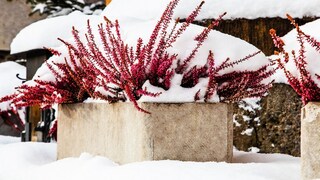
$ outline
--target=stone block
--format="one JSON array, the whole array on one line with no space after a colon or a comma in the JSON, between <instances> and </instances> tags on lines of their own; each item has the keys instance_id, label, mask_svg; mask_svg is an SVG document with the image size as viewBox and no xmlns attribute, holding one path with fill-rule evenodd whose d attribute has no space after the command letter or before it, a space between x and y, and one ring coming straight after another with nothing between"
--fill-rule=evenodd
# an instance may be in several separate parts
<instances>
[{"instance_id":1,"label":"stone block","mask_svg":"<svg viewBox=\"0 0 320 180\"><path fill-rule=\"evenodd\" d=\"M301 171L302 179L305 180L316 179L320 178L320 102L309 102L306 106L302 108L301 119L302 119L301 124Z\"/></svg>"},{"instance_id":2,"label":"stone block","mask_svg":"<svg viewBox=\"0 0 320 180\"><path fill-rule=\"evenodd\" d=\"M58 122L58 159L69 157L77 157L83 152L87 152L91 154L105 156L118 163L123 164L133 162L153 160L166 160L164 159L187 161L222 161L231 162L233 146L232 142L233 138L232 106L228 104L222 103L215 104L211 103L184 103L180 104L146 103L139 103L142 108L148 110L152 114L148 114L137 111L131 103L116 103L112 104L102 103L80 103L78 104L65 104L59 105Z\"/></svg>"}]
</instances>

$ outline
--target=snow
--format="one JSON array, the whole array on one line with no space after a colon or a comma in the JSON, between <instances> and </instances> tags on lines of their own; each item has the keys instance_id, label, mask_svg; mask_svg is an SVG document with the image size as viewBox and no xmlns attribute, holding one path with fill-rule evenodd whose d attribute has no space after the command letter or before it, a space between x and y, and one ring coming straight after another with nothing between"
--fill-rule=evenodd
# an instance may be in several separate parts
<instances>
[{"instance_id":1,"label":"snow","mask_svg":"<svg viewBox=\"0 0 320 180\"><path fill-rule=\"evenodd\" d=\"M205 0L205 3L197 19L200 20L208 18L217 18L221 13L227 12L225 19L245 18L249 19L253 19L261 17L280 17L285 18L286 13L290 14L294 17L302 18L304 16L315 16L319 17L320 13L318 9L320 5L320 1L316 0L308 0L308 4L303 0L294 0L296 1L288 0L247 0ZM117 0L111 2L105 9L102 14L107 16L109 18L117 18L119 19L129 17L145 20L157 19L165 7L171 0L134 0L136 1L128 0ZM185 12L190 12L203 0L181 0L176 10L174 17L186 18Z\"/></svg>"},{"instance_id":2,"label":"snow","mask_svg":"<svg viewBox=\"0 0 320 180\"><path fill-rule=\"evenodd\" d=\"M7 144L16 143L20 142L21 140L19 137L5 136L0 135L0 147Z\"/></svg>"},{"instance_id":3,"label":"snow","mask_svg":"<svg viewBox=\"0 0 320 180\"><path fill-rule=\"evenodd\" d=\"M297 40L297 33L295 29L294 29L288 33L284 36L282 38L283 42L284 40L285 45L284 47L285 51L289 53L289 62L285 64L286 67L294 76L299 77L299 72L298 72L291 53L293 51L295 51L298 57L300 46L299 42ZM307 43L305 43L305 49L306 53L305 53L307 65L307 69L310 73L313 79L316 83L320 85L320 80L316 78L315 74L318 74L319 72L320 65L319 60L320 54L316 51L314 47L311 47L311 45ZM309 35L313 37L318 41L320 41L320 34L318 33L320 28L320 19L308 23L300 27L302 31ZM278 70L273 76L272 78L278 83L284 83L288 84L288 82L283 70ZM273 59L282 58L282 54L278 55L274 55L268 58Z\"/></svg>"},{"instance_id":4,"label":"snow","mask_svg":"<svg viewBox=\"0 0 320 180\"><path fill-rule=\"evenodd\" d=\"M261 108L260 104L261 98L246 98L244 99L242 101L238 102L238 107L246 111L254 112L254 111L262 109Z\"/></svg>"},{"instance_id":5,"label":"snow","mask_svg":"<svg viewBox=\"0 0 320 180\"><path fill-rule=\"evenodd\" d=\"M242 116L244 121L247 122L248 122L252 119L248 116L244 115Z\"/></svg>"},{"instance_id":6,"label":"snow","mask_svg":"<svg viewBox=\"0 0 320 180\"><path fill-rule=\"evenodd\" d=\"M22 78L26 78L26 68L23 66L19 64L14 62L9 61L7 62L0 63L0 86L1 84L0 93L0 97L2 97L14 93L16 87L22 84L22 81L17 78L16 75L19 74L19 77ZM9 107L9 103L5 102L6 103L0 103L0 111L5 110L7 110Z\"/></svg>"},{"instance_id":7,"label":"snow","mask_svg":"<svg viewBox=\"0 0 320 180\"><path fill-rule=\"evenodd\" d=\"M182 180L205 179L215 179L232 180L236 179L247 180L288 180L296 180L300 179L300 158L282 154L260 154L252 152L243 152L234 150L234 154L233 163L218 162L185 162L172 160L152 161L139 162L122 165L118 165L105 157L91 155L87 153L83 153L80 157L73 157L60 160L56 160L56 143L42 143L30 142L26 143L16 142L14 138L12 142L8 144L6 140L11 138L4 136L0 136L0 179L13 180L27 179L28 180L43 180L44 178L48 180L65 179L73 179L82 180L93 179L98 180L102 179L121 180L129 179L134 180L152 179L157 180L164 179L169 180L184 179ZM253 148L252 151L258 150Z\"/></svg>"},{"instance_id":8,"label":"snow","mask_svg":"<svg viewBox=\"0 0 320 180\"><path fill-rule=\"evenodd\" d=\"M260 149L256 147L251 147L247 149L249 150L249 152L257 153L260 152Z\"/></svg>"},{"instance_id":9,"label":"snow","mask_svg":"<svg viewBox=\"0 0 320 180\"><path fill-rule=\"evenodd\" d=\"M241 125L236 119L237 115L235 113L233 116L233 122L236 127L241 127Z\"/></svg>"},{"instance_id":10,"label":"snow","mask_svg":"<svg viewBox=\"0 0 320 180\"><path fill-rule=\"evenodd\" d=\"M252 136L252 131L253 133L254 128L249 128L241 132L241 135Z\"/></svg>"},{"instance_id":11,"label":"snow","mask_svg":"<svg viewBox=\"0 0 320 180\"><path fill-rule=\"evenodd\" d=\"M47 5L43 3L39 3L33 8L32 12L34 12L38 11L42 14L47 6Z\"/></svg>"}]
</instances>

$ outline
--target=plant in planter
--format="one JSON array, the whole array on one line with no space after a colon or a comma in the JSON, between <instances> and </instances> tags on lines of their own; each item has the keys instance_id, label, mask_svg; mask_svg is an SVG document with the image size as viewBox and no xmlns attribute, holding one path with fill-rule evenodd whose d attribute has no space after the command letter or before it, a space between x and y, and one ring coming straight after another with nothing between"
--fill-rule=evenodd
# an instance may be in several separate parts
<instances>
[{"instance_id":1,"label":"plant in planter","mask_svg":"<svg viewBox=\"0 0 320 180\"><path fill-rule=\"evenodd\" d=\"M291 42L287 48L286 45L286 41L276 35L276 31L272 29L269 31L272 37L275 45L280 51L276 53L280 56L275 60L281 70L282 69L287 78L288 82L301 98L302 101L305 106L302 108L301 121L301 162L302 172L301 170L302 179L313 179L320 178L320 146L318 142L320 138L320 134L319 103L317 103L320 99L320 77L317 73L319 69L317 58L319 57L320 49L320 43L317 38L305 33L293 19L290 15L287 15L292 24L295 26L296 33L296 42ZM317 29L318 20L304 27L306 29L310 32L310 29ZM287 52L290 47L294 50ZM297 47L298 52L294 51Z\"/></svg>"},{"instance_id":2,"label":"plant in planter","mask_svg":"<svg viewBox=\"0 0 320 180\"><path fill-rule=\"evenodd\" d=\"M317 82L315 82L314 77L320 81L320 76L316 74L312 75L307 67L308 62L307 61L305 45L307 43L311 45L317 52L320 52L320 43L316 39L305 33L304 33L290 15L287 15L292 24L296 27L297 35L297 41L299 42L300 48L298 54L293 49L291 52L287 52L284 48L285 42L281 38L276 35L276 31L272 28L270 31L271 36L275 45L279 50L279 52L277 52L284 61L281 60L281 58L276 59L276 64L277 62L279 68L282 69L288 80L288 82L301 98L304 105L311 101L319 101L320 99L319 86ZM295 65L298 72L298 76L286 68L286 62L287 64L291 58Z\"/></svg>"},{"instance_id":3,"label":"plant in planter","mask_svg":"<svg viewBox=\"0 0 320 180\"><path fill-rule=\"evenodd\" d=\"M185 22L181 23L177 20L173 20L173 14L179 0L173 0L169 4L160 18L147 41L139 37L134 45L127 44L121 33L120 25L118 21L113 22L106 18L104 24L98 24L98 34L94 33L88 20L87 32L83 37L77 29L73 28L72 32L74 43L59 39L66 47L67 55L55 50L50 49L55 56L46 62L44 66L51 72L50 79L36 76L33 81L28 82L17 89L17 93L0 99L0 101L12 101L16 107L38 104L45 108L55 103L81 102L88 97L101 99L111 103L121 101L129 101L133 103L135 108L144 113L134 112L130 117L117 112L123 111L127 113L128 109L123 107L119 108L117 104L106 107L106 111L110 113L104 117L113 117L112 112L117 114L114 119L107 119L115 123L131 124L125 132L129 135L133 131L144 133L139 135L140 141L135 144L123 140L124 146L139 146L142 141L147 142L142 144L149 144L147 148L143 145L143 149L152 149L145 154L156 153L154 147L160 146L155 134L150 132L149 127L154 130L161 129L158 123L169 124L162 121L164 113L155 113L146 109L155 109L146 105L142 105L137 102L148 97L157 98L171 93L172 97L179 94L172 94L177 89L187 91L193 102L230 102L239 100L243 98L263 96L272 83L264 81L274 73L274 69L270 68L268 62L254 69L237 70L233 68L257 55L260 51L248 55L238 60L227 58L218 64L212 51L207 51L203 59L199 59L197 55L213 28L219 24L224 14L219 17L208 26L197 33L190 44L194 44L186 56L173 51L178 41L190 28L191 24L200 12L203 2L187 17ZM204 140L212 139L215 135L202 136L200 132L203 127L196 125L202 121L207 121L211 124L214 119L206 114L223 114L231 120L230 113L213 112L209 110L200 114L194 113L199 116L207 116L187 123L193 125L190 129L196 128L195 134L189 133L190 141L198 141L192 138L199 136ZM219 128L225 130L223 134L230 137L232 123L225 122L227 128ZM167 128L163 131L170 131L172 137L179 138L182 134L178 134L176 129ZM212 148L212 143L206 143L201 141L199 146L205 146L207 151L216 152ZM194 148L188 145L189 141L181 144L180 150ZM150 119L146 121L150 117L149 113L154 113L154 116L162 116L155 121ZM143 117L140 123L130 118L135 117ZM172 104L172 112L182 111ZM148 128L139 129L144 123L149 122ZM232 153L232 144L228 143L228 153ZM175 113L181 116L173 119L178 120L182 118L181 113ZM177 152L173 158L177 158L182 153ZM67 113L61 107L62 116ZM198 160L214 160L210 157ZM222 155L221 160L226 160L226 156ZM89 109L97 109L93 104ZM186 108L189 105L177 105ZM146 158L140 154L140 160ZM219 111L219 106L213 107ZM169 155L161 158L173 157ZM194 152L198 154L207 154L205 153ZM227 120L220 117L222 121ZM160 110L163 105L159 105ZM121 162L129 162L125 160Z\"/></svg>"},{"instance_id":4,"label":"plant in planter","mask_svg":"<svg viewBox=\"0 0 320 180\"><path fill-rule=\"evenodd\" d=\"M12 100L14 105L18 107L39 104L44 108L56 103L81 102L89 97L96 98L100 98L109 102L113 102L130 100L135 105L137 109L146 112L138 106L137 101L143 96L158 96L162 93L154 92L150 92L144 86L147 82L154 86L167 90L171 88L172 80L174 76L181 76L180 86L184 88L192 88L196 86L201 78L207 79L207 85L204 89L200 89L194 94L189 96L194 96L194 100L213 101L216 94L221 102L230 102L249 97L255 97L263 95L272 83L263 83L263 80L269 77L275 71L272 69L268 69L268 63L256 70L230 71L224 74L219 73L227 68L231 69L238 64L248 60L261 52L256 52L236 61L232 61L228 58L219 65L216 65L212 51L208 52L207 63L201 66L192 64L194 57L212 29L219 24L223 15L213 22L195 37L196 44L189 55L183 59L177 54L172 54L168 53L168 49L174 45L174 43L196 17L200 10L203 2L194 10L182 25L179 28L177 20L171 30L168 31L172 17L173 12L179 0L175 0L170 3L153 31L147 43L143 43L143 39L139 38L135 47L125 43L120 34L120 27L118 21L113 23L105 17L105 26L101 25L98 26L100 38L103 46L103 52L96 42L89 22L86 36L86 44L81 41L78 31L74 27L72 31L75 43L74 45L64 40L60 39L67 47L69 56L62 62L46 62L47 66L54 76L55 80L50 81L41 79L35 77L32 83L27 83L19 87L16 94L2 98L1 101L5 101ZM54 55L61 56L60 52L50 49Z\"/></svg>"}]
</instances>

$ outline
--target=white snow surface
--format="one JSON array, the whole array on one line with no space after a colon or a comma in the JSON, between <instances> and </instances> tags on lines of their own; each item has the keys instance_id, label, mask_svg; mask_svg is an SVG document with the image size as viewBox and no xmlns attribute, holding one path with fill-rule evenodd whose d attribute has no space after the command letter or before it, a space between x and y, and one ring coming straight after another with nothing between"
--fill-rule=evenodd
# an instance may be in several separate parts
<instances>
[{"instance_id":1,"label":"white snow surface","mask_svg":"<svg viewBox=\"0 0 320 180\"><path fill-rule=\"evenodd\" d=\"M286 13L290 13L293 17L314 16L320 17L320 12L318 9L320 5L320 1L316 0L308 0L307 2L303 0L293 0L295 1L287 0L246 0L205 0L202 10L197 19L200 20L210 18L216 18L223 13L227 12L225 19L245 18L249 19L253 19L261 17L279 17L286 18ZM111 18L116 18L131 17L144 20L157 19L170 0L129 0L114 0L104 10L103 14ZM203 0L180 0L180 3L176 9L174 17L178 17L183 18L187 17L186 12L191 12Z\"/></svg>"},{"instance_id":2,"label":"white snow surface","mask_svg":"<svg viewBox=\"0 0 320 180\"><path fill-rule=\"evenodd\" d=\"M17 142L17 139L0 135L0 179L11 180L44 180L69 179L86 180L90 179L99 180L103 180L107 179L114 180L147 180L151 179L156 180L174 180L181 179L185 180L214 179L232 180L236 179L243 180L300 180L300 158L282 154L260 154L252 152L243 152L234 150L233 163L217 162L185 162L172 160L152 161L139 162L122 165L117 164L105 157L91 155L85 152L79 157L68 158L60 160L56 160L56 143L41 143L31 142L25 143ZM10 144L6 139L12 139Z\"/></svg>"},{"instance_id":3,"label":"white snow surface","mask_svg":"<svg viewBox=\"0 0 320 180\"><path fill-rule=\"evenodd\" d=\"M287 69L294 75L299 78L299 72L298 72L291 53L293 51L295 51L297 58L299 54L300 45L296 37L297 37L297 31L294 29L284 36L282 38L285 44L284 48L286 52L288 52L290 56L289 62L285 64ZM320 85L320 81L316 78L315 74L320 74L320 53L316 51L314 47L310 47L312 46L306 42L304 44L306 53L305 53L307 64L307 69L310 73L314 81L319 85ZM309 35L313 37L318 41L320 41L320 32L319 34L320 26L320 19L313 21L306 24L300 27L302 31ZM288 83L286 78L283 72L284 71L280 69L275 75L274 73L273 79L275 79L275 82L282 83ZM281 54L278 56L275 55L270 57L271 59L275 59L283 56Z\"/></svg>"},{"instance_id":4,"label":"white snow surface","mask_svg":"<svg viewBox=\"0 0 320 180\"><path fill-rule=\"evenodd\" d=\"M26 78L26 68L23 66L17 63L10 61L6 62L0 63L0 97L4 97L4 96L12 94L15 90L15 86L16 87L22 84L22 81L17 78L16 75L19 74L19 77L22 78ZM3 111L9 109L9 103L7 102L3 102L5 103L0 103L0 111Z\"/></svg>"}]
</instances>

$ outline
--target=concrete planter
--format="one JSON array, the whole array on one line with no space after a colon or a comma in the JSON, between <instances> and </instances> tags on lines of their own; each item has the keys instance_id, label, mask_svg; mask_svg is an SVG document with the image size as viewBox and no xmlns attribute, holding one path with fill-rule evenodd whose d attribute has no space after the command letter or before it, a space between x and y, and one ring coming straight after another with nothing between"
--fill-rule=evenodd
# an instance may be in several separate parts
<instances>
[{"instance_id":1,"label":"concrete planter","mask_svg":"<svg viewBox=\"0 0 320 180\"><path fill-rule=\"evenodd\" d=\"M79 156L83 152L87 152L92 154L105 156L116 162L121 164L140 161L155 160L162 160L166 159L188 161L222 161L231 162L233 146L232 141L233 130L232 111L232 106L227 104L221 103L216 104L208 103L192 103L174 104L152 103L140 103L141 107L153 113L147 114L137 111L131 103L117 103L113 104L101 103L80 103L78 104L67 104L59 105L58 142L58 159L75 156Z\"/></svg>"},{"instance_id":2,"label":"concrete planter","mask_svg":"<svg viewBox=\"0 0 320 180\"><path fill-rule=\"evenodd\" d=\"M301 119L302 119L301 124L301 168L302 179L307 180L320 178L320 102L309 102L306 106L302 108Z\"/></svg>"}]
</instances>

